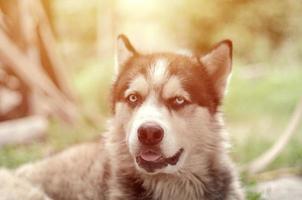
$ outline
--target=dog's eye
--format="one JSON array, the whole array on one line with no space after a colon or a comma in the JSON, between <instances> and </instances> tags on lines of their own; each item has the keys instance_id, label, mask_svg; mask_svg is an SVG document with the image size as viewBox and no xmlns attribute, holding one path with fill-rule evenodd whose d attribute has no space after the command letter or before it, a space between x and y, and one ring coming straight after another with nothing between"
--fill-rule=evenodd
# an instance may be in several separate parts
<instances>
[{"instance_id":1,"label":"dog's eye","mask_svg":"<svg viewBox=\"0 0 302 200\"><path fill-rule=\"evenodd\" d=\"M132 105L136 105L140 100L140 96L137 94L131 94L129 95L128 95L126 99L128 100L126 101Z\"/></svg>"},{"instance_id":2,"label":"dog's eye","mask_svg":"<svg viewBox=\"0 0 302 200\"><path fill-rule=\"evenodd\" d=\"M175 109L181 108L182 107L188 103L188 102L185 98L181 96L176 96L178 97L171 98L169 101L170 106Z\"/></svg>"},{"instance_id":3,"label":"dog's eye","mask_svg":"<svg viewBox=\"0 0 302 200\"><path fill-rule=\"evenodd\" d=\"M134 94L130 94L127 99L128 99L129 102L134 103L138 101L138 96Z\"/></svg>"},{"instance_id":4,"label":"dog's eye","mask_svg":"<svg viewBox=\"0 0 302 200\"><path fill-rule=\"evenodd\" d=\"M175 104L180 105L184 104L186 100L182 97L175 97L174 102L175 100Z\"/></svg>"}]
</instances>

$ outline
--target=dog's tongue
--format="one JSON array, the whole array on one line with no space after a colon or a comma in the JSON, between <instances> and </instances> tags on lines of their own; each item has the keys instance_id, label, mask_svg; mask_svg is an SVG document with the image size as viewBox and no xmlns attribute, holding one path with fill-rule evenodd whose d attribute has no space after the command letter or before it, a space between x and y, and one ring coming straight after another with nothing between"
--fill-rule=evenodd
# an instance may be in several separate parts
<instances>
[{"instance_id":1,"label":"dog's tongue","mask_svg":"<svg viewBox=\"0 0 302 200\"><path fill-rule=\"evenodd\" d=\"M160 159L161 158L161 154L154 151L153 151L147 150L149 151L145 151L140 154L141 158L145 160L146 161L154 162Z\"/></svg>"}]
</instances>

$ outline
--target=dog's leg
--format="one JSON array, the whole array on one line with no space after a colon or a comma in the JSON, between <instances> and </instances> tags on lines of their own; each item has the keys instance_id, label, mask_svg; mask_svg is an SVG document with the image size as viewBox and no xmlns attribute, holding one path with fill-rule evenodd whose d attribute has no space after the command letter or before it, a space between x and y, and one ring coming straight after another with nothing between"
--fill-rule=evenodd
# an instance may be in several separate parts
<instances>
[{"instance_id":1,"label":"dog's leg","mask_svg":"<svg viewBox=\"0 0 302 200\"><path fill-rule=\"evenodd\" d=\"M103 174L103 168L104 158L103 158L101 145L94 143L89 143L71 148L57 155L32 164L25 165L16 170L16 175L21 178L25 179L42 190L52 198L59 200L71 199L75 200L82 199L80 200L91 199L103 199L102 193L101 182Z\"/></svg>"}]
</instances>

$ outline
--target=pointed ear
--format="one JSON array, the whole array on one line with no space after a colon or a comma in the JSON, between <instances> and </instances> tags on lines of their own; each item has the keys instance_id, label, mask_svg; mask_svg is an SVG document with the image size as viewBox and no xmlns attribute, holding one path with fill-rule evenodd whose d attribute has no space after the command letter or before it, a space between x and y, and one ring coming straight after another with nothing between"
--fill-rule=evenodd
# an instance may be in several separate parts
<instances>
[{"instance_id":1,"label":"pointed ear","mask_svg":"<svg viewBox=\"0 0 302 200\"><path fill-rule=\"evenodd\" d=\"M116 74L119 72L121 67L133 56L137 54L136 50L134 48L127 37L125 35L121 34L120 34L117 39L117 44L116 57L115 70Z\"/></svg>"},{"instance_id":2,"label":"pointed ear","mask_svg":"<svg viewBox=\"0 0 302 200\"><path fill-rule=\"evenodd\" d=\"M201 57L201 61L214 82L214 86L217 91L220 98L222 98L224 95L230 74L231 74L232 64L232 41L228 40L224 40L216 45L209 53Z\"/></svg>"}]
</instances>

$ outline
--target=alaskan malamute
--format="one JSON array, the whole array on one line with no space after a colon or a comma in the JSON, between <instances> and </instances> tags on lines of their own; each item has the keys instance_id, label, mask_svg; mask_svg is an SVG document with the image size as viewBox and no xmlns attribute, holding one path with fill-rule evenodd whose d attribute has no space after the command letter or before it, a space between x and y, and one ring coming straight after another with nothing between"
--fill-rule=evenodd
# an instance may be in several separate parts
<instances>
[{"instance_id":1,"label":"alaskan malamute","mask_svg":"<svg viewBox=\"0 0 302 200\"><path fill-rule=\"evenodd\" d=\"M113 117L110 123L110 128L100 143L86 144L72 148L58 155L33 164L26 165L16 170L16 175L27 180L33 185L39 187L51 198L58 200L223 200L243 200L244 196L238 181L237 173L227 153L227 137L224 132L222 118L219 109L222 102L231 71L232 59L232 41L225 40L217 44L211 51L204 55L188 55L169 53L163 53L143 54L136 50L124 35L119 35L118 40L118 48L115 80L112 89L112 107Z\"/></svg>"}]
</instances>

